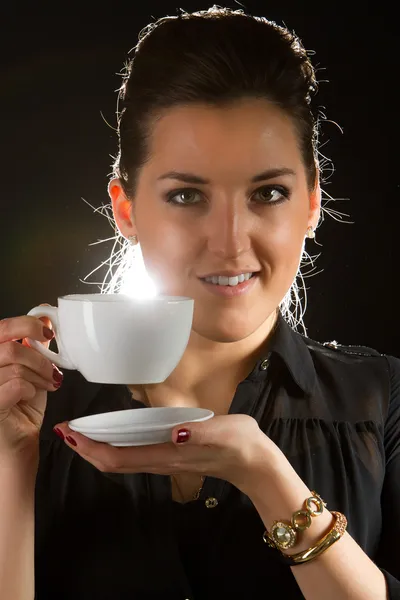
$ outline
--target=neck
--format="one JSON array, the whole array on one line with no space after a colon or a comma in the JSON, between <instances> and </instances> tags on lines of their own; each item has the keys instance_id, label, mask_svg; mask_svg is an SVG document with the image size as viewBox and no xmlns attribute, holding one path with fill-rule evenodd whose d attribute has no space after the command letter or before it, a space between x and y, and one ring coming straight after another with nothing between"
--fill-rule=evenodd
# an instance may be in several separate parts
<instances>
[{"instance_id":1,"label":"neck","mask_svg":"<svg viewBox=\"0 0 400 600\"><path fill-rule=\"evenodd\" d=\"M261 327L245 339L238 342L226 343L215 342L205 338L192 330L189 341L183 356L177 367L164 382L157 384L130 386L133 397L152 407L159 406L189 406L205 408L212 410L217 414L226 414L228 410L237 386L250 373L258 359L265 355L269 339L277 321L277 313L273 312L266 320Z\"/></svg>"}]
</instances>

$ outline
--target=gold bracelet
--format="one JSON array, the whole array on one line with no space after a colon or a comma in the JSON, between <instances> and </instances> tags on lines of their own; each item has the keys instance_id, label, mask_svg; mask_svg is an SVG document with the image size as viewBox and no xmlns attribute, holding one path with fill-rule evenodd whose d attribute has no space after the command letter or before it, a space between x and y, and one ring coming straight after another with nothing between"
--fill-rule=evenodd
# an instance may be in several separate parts
<instances>
[{"instance_id":1,"label":"gold bracelet","mask_svg":"<svg viewBox=\"0 0 400 600\"><path fill-rule=\"evenodd\" d=\"M302 552L291 555L283 555L285 559L286 564L292 565L296 565L308 562L316 558L322 554L345 534L347 523L347 519L342 513L334 511L330 511L335 517L335 523L329 532L313 546Z\"/></svg>"},{"instance_id":2,"label":"gold bracelet","mask_svg":"<svg viewBox=\"0 0 400 600\"><path fill-rule=\"evenodd\" d=\"M294 512L290 522L284 521L274 521L269 532L266 530L263 537L264 541L271 547L274 547L279 550L285 550L296 545L297 541L297 531L303 531L311 526L311 517L316 517L322 514L326 504L316 492L312 491L312 496L306 499L305 504L305 509ZM316 510L312 509L312 504L316 505Z\"/></svg>"}]
</instances>

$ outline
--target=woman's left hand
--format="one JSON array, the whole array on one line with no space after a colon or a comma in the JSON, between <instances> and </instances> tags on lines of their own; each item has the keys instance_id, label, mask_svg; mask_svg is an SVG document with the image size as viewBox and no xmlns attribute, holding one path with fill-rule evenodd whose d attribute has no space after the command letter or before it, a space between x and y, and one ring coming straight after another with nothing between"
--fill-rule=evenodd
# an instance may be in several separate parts
<instances>
[{"instance_id":1,"label":"woman's left hand","mask_svg":"<svg viewBox=\"0 0 400 600\"><path fill-rule=\"evenodd\" d=\"M215 477L229 482L245 492L252 474L268 470L268 463L277 460L280 453L277 447L260 429L255 419L247 415L239 414L235 415L216 416L204 422L182 424L173 429L171 442L138 447L114 447L108 444L96 442L70 429L66 422L57 425L54 429L62 433L69 447L102 472L127 473L149 473L167 475L189 473Z\"/></svg>"}]
</instances>

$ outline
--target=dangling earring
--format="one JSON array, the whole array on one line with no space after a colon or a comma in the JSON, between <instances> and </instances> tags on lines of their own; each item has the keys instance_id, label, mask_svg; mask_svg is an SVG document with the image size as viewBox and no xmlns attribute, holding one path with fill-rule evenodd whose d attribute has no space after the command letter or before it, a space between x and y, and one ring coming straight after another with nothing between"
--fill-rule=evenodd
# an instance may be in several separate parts
<instances>
[{"instance_id":1,"label":"dangling earring","mask_svg":"<svg viewBox=\"0 0 400 600\"><path fill-rule=\"evenodd\" d=\"M306 233L306 237L308 238L315 239L315 231L314 231L312 226L309 226Z\"/></svg>"},{"instance_id":2,"label":"dangling earring","mask_svg":"<svg viewBox=\"0 0 400 600\"><path fill-rule=\"evenodd\" d=\"M136 246L138 243L138 236L136 235L127 236L130 243L132 246Z\"/></svg>"}]
</instances>

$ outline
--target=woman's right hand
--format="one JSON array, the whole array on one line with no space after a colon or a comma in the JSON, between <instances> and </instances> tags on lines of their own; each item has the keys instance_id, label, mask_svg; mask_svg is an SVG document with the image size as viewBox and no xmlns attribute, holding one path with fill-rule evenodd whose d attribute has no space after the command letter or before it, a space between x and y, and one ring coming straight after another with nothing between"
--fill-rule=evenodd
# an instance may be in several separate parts
<instances>
[{"instance_id":1,"label":"woman's right hand","mask_svg":"<svg viewBox=\"0 0 400 600\"><path fill-rule=\"evenodd\" d=\"M48 346L50 341L48 336L53 333L49 330L50 322L46 317L19 316L14 318L0 320L0 460L6 456L14 457L21 452L35 450L38 446L39 435L47 402L47 391L54 391L60 387L62 378L61 372L46 358L30 346L25 338L29 338L37 340ZM22 339L22 343L17 342Z\"/></svg>"}]
</instances>

